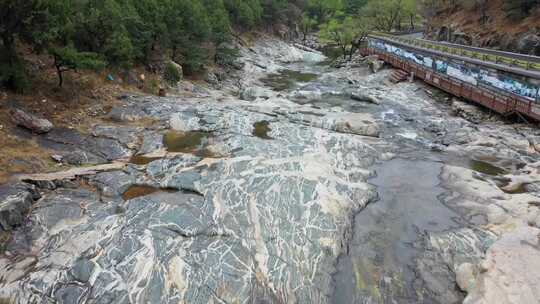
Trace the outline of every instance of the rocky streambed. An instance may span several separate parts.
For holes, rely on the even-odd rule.
[[[83,167],[56,174],[19,176],[24,181],[0,186],[0,298],[8,303],[455,303],[465,301],[475,303],[533,302],[538,299],[539,275],[530,269],[539,263],[538,153],[535,145],[539,132],[531,127],[496,121],[474,123],[453,115],[445,97],[419,83],[387,84],[388,69],[372,75],[364,64],[337,69],[324,64],[323,56],[266,37],[250,48],[242,48],[243,68],[215,87],[184,87],[171,97],[135,96],[126,94],[106,118],[87,133],[68,129],[56,129],[38,138],[40,144],[55,151],[57,160]],[[350,96],[368,96],[369,102],[354,100]]]

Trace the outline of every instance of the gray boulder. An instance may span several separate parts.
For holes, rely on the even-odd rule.
[[[370,69],[373,73],[376,73],[380,71],[384,66],[385,62],[379,59],[377,55],[374,55],[366,57],[366,62],[367,62]]]
[[[18,183],[13,185],[6,185],[0,186],[0,230],[9,231],[21,225],[26,215],[35,201],[40,198],[40,194],[33,185],[22,183]]]
[[[378,105],[381,104],[381,101],[377,98],[373,96],[360,92],[355,92],[351,93],[351,99],[352,99],[357,101],[366,102]]]
[[[112,198],[120,196],[131,186],[135,184],[136,178],[133,176],[121,171],[115,171],[113,172],[105,172],[97,174],[94,179],[94,182],[102,195],[108,197],[112,197]]]
[[[49,132],[53,128],[53,124],[49,121],[45,119],[36,116],[19,109],[14,109],[10,112],[12,121],[17,125],[21,126],[30,130],[35,133],[40,134]]]

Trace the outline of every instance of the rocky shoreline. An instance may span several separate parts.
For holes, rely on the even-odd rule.
[[[39,144],[55,151],[58,161],[82,167],[68,173],[19,176],[22,182],[0,186],[0,299],[15,303],[215,303],[219,302],[326,303],[334,301],[338,259],[348,253],[357,228],[352,223],[368,204],[376,205],[379,195],[370,181],[376,174],[373,166],[397,158],[426,158],[442,164],[438,177],[444,192],[440,202],[458,214],[457,227],[435,232],[419,231],[415,245],[424,252],[414,258],[414,287],[418,289],[415,299],[428,298],[440,303],[455,303],[464,300],[468,303],[493,303],[493,299],[534,304],[540,280],[529,266],[539,262],[540,211],[537,195],[539,157],[536,144],[540,132],[531,127],[494,121],[470,121],[451,115],[453,109],[428,93],[422,83],[389,84],[387,69],[372,75],[367,65],[335,69],[322,64],[324,55],[265,36],[250,48],[241,47],[241,69],[213,86],[183,85],[169,97],[123,95],[104,120],[85,133],[71,129],[54,128],[45,135],[37,135]],[[263,78],[292,68],[315,76],[288,83],[282,91],[274,88]],[[362,96],[377,103],[352,100],[352,96]],[[368,303],[382,301],[368,296]],[[462,162],[475,159],[474,166]],[[383,299],[396,299],[392,294]]]

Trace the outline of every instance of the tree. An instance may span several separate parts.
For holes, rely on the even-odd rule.
[[[344,7],[343,0],[308,0],[307,5],[307,9],[311,16],[315,18],[320,25],[325,22],[331,18],[335,16],[336,13],[342,11]]]
[[[321,38],[328,41],[331,41],[337,44],[341,50],[344,59],[348,59],[351,60],[355,52],[360,48],[361,44],[367,37],[371,30],[371,27],[368,19],[359,18],[355,18],[348,16],[343,19],[335,18],[330,20],[325,24],[321,26]]]
[[[404,8],[404,0],[369,0],[369,1],[363,11],[364,16],[370,18],[374,23],[376,29],[389,32],[395,29],[399,29],[401,25],[400,23]]]
[[[317,24],[317,21],[306,14],[303,15],[302,20],[300,27],[301,32],[303,37],[303,41],[305,42],[309,33],[313,30],[314,30]]]
[[[72,45],[60,48],[51,48],[50,52],[54,58],[54,65],[56,69],[59,82],[57,86],[62,87],[63,83],[63,73],[72,70],[77,71],[83,69],[90,69],[97,70],[101,69],[105,67],[105,61],[100,58],[98,54],[89,52],[81,52],[77,51]]]
[[[259,0],[225,0],[224,4],[230,15],[234,23],[241,26],[249,29],[252,28],[261,21],[263,10]]]
[[[46,27],[46,1],[36,0],[27,0],[23,1],[13,0],[0,0],[0,84],[16,90],[23,90],[27,83],[23,60],[17,55],[16,44],[16,38],[26,43],[32,44],[37,43],[41,39],[40,30]]]
[[[344,0],[344,12],[349,15],[355,15],[367,4],[367,0]]]
[[[403,15],[408,19],[410,27],[410,31],[415,29],[415,22],[418,18],[418,4],[416,0],[404,0],[403,5]]]

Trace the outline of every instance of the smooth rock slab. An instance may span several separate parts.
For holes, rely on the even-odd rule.
[[[518,303],[529,304],[538,303],[540,296],[540,273],[536,270],[540,269],[540,229],[533,227],[520,227],[514,231],[505,235],[488,250],[486,259],[482,264],[483,269],[476,282],[476,286],[463,302],[467,304],[474,303]]]

